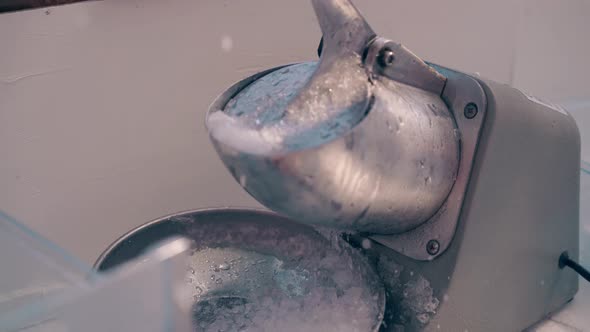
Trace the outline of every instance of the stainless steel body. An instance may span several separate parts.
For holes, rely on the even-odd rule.
[[[578,278],[574,271],[559,269],[557,262],[562,251],[578,254],[579,210],[579,187],[580,137],[573,118],[560,110],[553,109],[531,100],[521,92],[506,85],[481,80],[488,102],[487,113],[459,221],[453,241],[445,253],[430,262],[419,262],[375,243],[369,251],[374,255],[391,300],[384,320],[393,319],[394,324],[405,322],[405,331],[522,331],[559,309],[573,298],[578,288]],[[403,288],[394,285],[409,283],[410,271],[423,276],[431,284],[440,303],[435,314],[424,327],[416,318],[399,317],[396,312],[403,297]],[[387,266],[392,266],[392,261],[401,267],[398,275]]]
[[[370,238],[413,259],[420,260],[432,260],[443,254],[452,241],[456,230],[472,168],[474,157],[487,111],[487,98],[481,85],[473,78],[461,73],[434,65],[430,65],[446,77],[445,85],[441,92],[441,99],[445,101],[457,127],[454,131],[455,137],[460,141],[459,165],[453,186],[444,203],[426,222],[409,231],[397,234],[372,234]]]

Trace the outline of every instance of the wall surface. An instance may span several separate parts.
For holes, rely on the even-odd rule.
[[[0,183],[0,209],[9,213],[87,262],[92,262],[109,243],[131,228],[166,214],[195,208],[227,205],[258,206],[250,197],[239,189],[218,160],[209,143],[203,123],[208,104],[229,84],[261,69],[284,63],[313,59],[320,36],[309,1],[238,0],[104,0],[0,15]],[[586,40],[590,29],[590,0],[508,0],[486,1],[461,0],[429,1],[356,0],[357,4],[378,33],[403,43],[419,55],[430,61],[514,85],[526,91],[566,105],[577,119],[583,135],[583,157],[590,161],[590,65],[590,43]],[[590,227],[585,226],[583,234],[590,235]]]

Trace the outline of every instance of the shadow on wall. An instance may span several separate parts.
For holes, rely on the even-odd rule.
[[[85,1],[89,0],[0,0],[0,13],[14,11],[30,9],[53,6],[68,4],[78,2]]]

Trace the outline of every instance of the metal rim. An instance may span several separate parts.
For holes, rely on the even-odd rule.
[[[169,214],[151,221],[149,221],[134,228],[128,231],[111,243],[99,256],[92,266],[94,270],[98,270],[101,265],[103,264],[106,259],[112,252],[115,249],[125,241],[140,232],[148,228],[166,221],[173,217],[181,215],[197,213],[222,211],[227,212],[254,212],[263,214],[270,217],[275,217],[286,218],[278,214],[261,208],[228,207],[211,207],[209,208],[203,208],[183,211]]]

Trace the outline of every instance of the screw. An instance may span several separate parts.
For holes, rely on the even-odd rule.
[[[472,119],[476,116],[478,112],[478,108],[476,104],[472,102],[466,105],[464,109],[464,116],[468,119]]]
[[[388,48],[383,48],[385,49],[382,49],[379,55],[379,62],[382,66],[387,67],[392,66],[394,61],[395,61],[395,55],[393,51],[392,50]]]
[[[440,249],[440,243],[436,240],[430,240],[427,244],[426,248],[428,253],[429,254],[433,256],[437,254],[439,254],[438,253]]]

